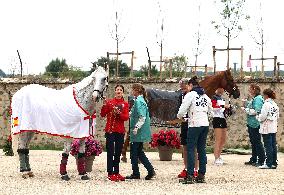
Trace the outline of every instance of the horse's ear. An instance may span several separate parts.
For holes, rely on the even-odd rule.
[[[91,62],[93,66],[92,65],[93,69],[95,69],[97,68],[97,66],[96,62]]]

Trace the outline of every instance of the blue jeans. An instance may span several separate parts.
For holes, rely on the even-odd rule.
[[[248,131],[251,144],[252,152],[252,158],[251,156],[250,161],[256,163],[258,159],[258,163],[260,164],[263,164],[265,160],[265,154],[262,142],[261,141],[261,136],[259,132],[259,127],[255,128],[248,126]]]
[[[264,144],[266,152],[266,164],[269,168],[270,167],[277,164],[277,154],[276,137],[276,133],[271,133],[269,134],[262,134]]]
[[[151,163],[150,163],[143,150],[143,142],[132,142],[130,145],[130,155],[132,167],[133,175],[138,176],[140,176],[139,168],[138,163],[138,158],[147,170],[149,172],[147,173],[151,173],[155,170],[154,169]]]
[[[201,127],[189,127],[187,135],[187,169],[188,175],[194,176],[194,168],[195,160],[194,149],[197,148],[198,157],[199,161],[199,169],[198,173],[205,175],[206,171],[207,158],[206,153],[206,145],[207,135],[209,130],[209,126],[205,126]]]

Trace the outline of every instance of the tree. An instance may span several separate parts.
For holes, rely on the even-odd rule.
[[[142,65],[138,71],[136,71],[134,76],[137,77],[147,77],[148,75],[148,66],[146,65]],[[153,65],[151,68],[150,74],[152,75],[150,76],[157,76],[159,71],[157,70],[156,65]]]
[[[60,74],[61,73],[66,72],[70,69],[69,68],[67,64],[65,59],[59,60],[61,59],[57,58],[56,59],[51,61],[47,67],[46,65],[46,70],[44,74],[47,75],[49,75],[56,78],[59,78]]]
[[[107,63],[109,66],[109,76],[115,76],[117,64],[117,60],[116,59],[112,59],[108,60],[109,59],[105,57],[101,57],[100,59],[99,57],[95,63],[96,65],[104,67],[105,64]],[[123,63],[120,59],[118,62],[119,68],[119,72],[121,77],[125,77],[129,76],[130,72],[130,69],[126,63]],[[90,70],[92,71],[95,69],[93,68]]]
[[[175,55],[172,59],[172,73],[174,77],[183,77],[184,73],[185,74],[187,63],[188,65],[188,60],[186,56],[184,54],[179,56],[177,55]],[[167,67],[166,65],[166,72],[168,73],[170,70],[169,63],[166,63]]]
[[[220,16],[220,21],[213,21],[211,22],[214,26],[218,33],[219,34],[226,37],[227,39],[227,69],[229,69],[229,62],[230,54],[229,50],[230,46],[230,40],[236,38],[242,30],[242,25],[241,27],[240,22],[244,19],[248,20],[250,16],[245,16],[243,12],[243,6],[245,2],[245,0],[219,0],[214,2],[219,5],[217,5],[217,7],[221,7],[221,11],[219,12]]]
[[[254,13],[254,16],[255,20],[251,23],[253,24],[249,25],[251,29],[249,29],[254,31],[250,33],[250,35],[254,41],[261,49],[261,62],[262,60],[261,69],[261,77],[264,77],[264,59],[263,61],[264,55],[264,45],[266,44],[264,36],[264,23],[262,13],[262,4],[260,0],[259,3],[259,9],[256,10],[260,10],[258,12]]]

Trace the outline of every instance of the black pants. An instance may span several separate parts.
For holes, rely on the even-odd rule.
[[[119,168],[120,158],[124,141],[124,135],[125,134],[113,132],[115,133],[107,133],[105,134],[106,138],[107,159],[107,170],[108,174],[118,174],[119,172]]]

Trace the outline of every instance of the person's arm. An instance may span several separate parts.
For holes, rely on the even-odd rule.
[[[263,105],[263,100],[260,98],[255,98],[252,103],[253,108],[246,108],[246,113],[249,115],[258,115],[256,114],[260,113],[261,110]]]
[[[100,115],[102,116],[100,117],[104,117],[109,113],[110,113],[112,109],[110,105],[110,102],[106,100],[105,101],[105,102],[101,109]]]
[[[261,110],[261,112],[258,116],[257,119],[261,122],[267,119],[269,111],[269,105],[268,104],[264,104]]]
[[[127,121],[129,118],[129,106],[127,102],[125,102],[124,105],[123,109],[122,107],[122,111],[119,115],[119,118],[123,121]]]
[[[190,106],[192,102],[194,97],[192,93],[193,92],[190,92],[186,94],[179,109],[177,116],[177,118],[182,119],[185,114],[187,113]]]
[[[137,101],[136,104],[138,114],[139,118],[133,130],[133,134],[135,135],[137,134],[139,129],[141,129],[141,128],[145,122],[147,113],[147,104],[146,106],[143,102]]]

